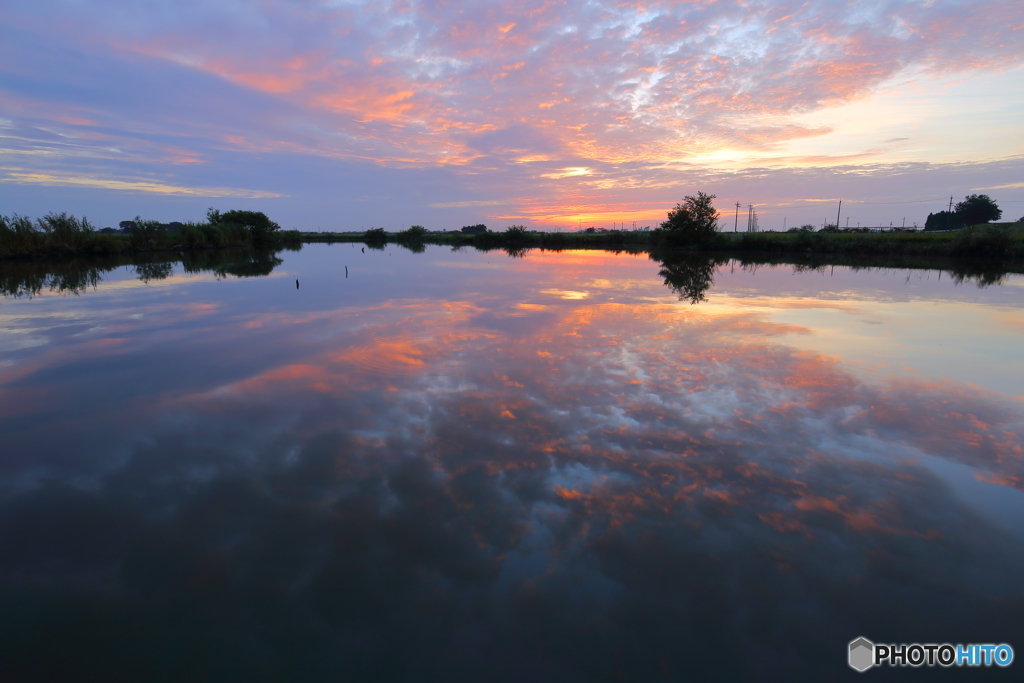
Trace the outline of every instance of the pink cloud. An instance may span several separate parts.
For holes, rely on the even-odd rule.
[[[114,90],[86,106],[63,104],[71,89],[41,95],[38,88],[6,93],[2,111],[19,131],[11,145],[56,153],[40,156],[35,165],[82,156],[138,170],[148,163],[201,166],[229,154],[287,154],[375,164],[386,168],[453,169],[466,196],[493,191],[479,176],[494,176],[510,205],[493,211],[493,219],[554,225],[659,219],[668,187],[678,187],[685,160],[722,150],[768,153],[784,144],[826,135],[832,128],[796,121],[801,114],[869,96],[893,77],[909,72],[937,74],[1008,69],[1024,61],[1018,4],[1004,0],[976,4],[828,3],[785,4],[717,2],[704,5],[669,2],[461,2],[328,5],[316,2],[134,4],[124,7],[53,0],[10,10],[5,25],[132,66],[152,76],[147,90],[118,91],[116,78],[96,76],[96,82]],[[199,102],[172,113],[164,101],[188,75],[208,88],[217,83],[236,104]],[[843,154],[800,154],[778,159],[778,165],[864,165],[885,154],[883,147],[867,145]],[[31,81],[62,71],[56,57],[44,67],[11,53],[3,59],[9,72]],[[568,167],[590,169],[586,177],[563,174]]]
[[[716,3],[702,7],[687,4],[618,2],[603,5],[537,2],[500,4],[467,2],[337,8],[310,3],[277,3],[221,9],[195,4],[154,12],[141,6],[118,22],[107,24],[101,7],[87,23],[89,40],[206,70],[244,86],[312,109],[340,114],[330,122],[345,133],[386,142],[403,156],[432,161],[440,148],[455,148],[454,158],[473,157],[464,135],[466,131],[503,129],[513,125],[544,129],[577,156],[607,161],[646,160],[733,144],[757,146],[818,133],[789,123],[773,126],[750,118],[798,112],[859,97],[908,66],[919,65],[933,71],[1006,67],[1021,61],[1024,50],[1011,36],[1021,12],[1014,2],[993,2],[977,5],[808,4],[800,7]]]

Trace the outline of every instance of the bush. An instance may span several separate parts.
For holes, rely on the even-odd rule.
[[[148,220],[143,220],[138,216],[132,221],[133,227],[129,229],[130,233],[130,242],[133,249],[140,250],[154,249],[160,246],[163,241],[164,231],[158,221]]]
[[[263,212],[242,210],[234,210],[222,213],[212,208],[208,210],[207,217],[210,224],[220,226],[241,226],[249,235],[253,244],[261,246],[271,242],[274,234],[281,229],[279,224],[271,220]]]
[[[414,225],[409,228],[398,233],[397,236],[399,240],[408,241],[421,241],[427,233],[427,230],[422,226]]]
[[[824,249],[828,243],[827,235],[820,232],[808,231],[801,231],[795,238],[794,243],[801,249],[809,251],[819,251]]]
[[[63,212],[59,214],[49,213],[38,221],[39,227],[47,237],[51,247],[65,251],[75,251],[83,248],[89,243],[94,229],[84,216],[80,221],[73,216]]]
[[[529,236],[528,231],[525,226],[519,225],[514,225],[508,227],[505,231],[504,235],[507,241],[517,242],[526,240]]]
[[[0,256],[18,256],[30,254],[38,250],[42,247],[45,238],[43,233],[36,229],[30,218],[15,214],[10,218],[0,215]]]
[[[951,254],[962,256],[1009,256],[1013,243],[1013,239],[1009,229],[1003,226],[978,225],[962,229],[955,237],[951,246]]]
[[[129,251],[151,251],[163,249],[191,249],[245,245],[266,246],[285,243],[301,243],[301,235],[296,231],[281,231],[280,226],[260,212],[232,211],[223,214],[212,208],[207,215],[209,222],[200,224],[175,222],[165,223],[139,218],[119,223],[127,234],[123,236],[110,229],[96,230],[84,216],[80,219],[65,213],[50,213],[34,223],[28,218],[15,215],[11,217],[0,216],[0,257],[17,257],[38,254],[70,254],[74,253],[113,254]]]

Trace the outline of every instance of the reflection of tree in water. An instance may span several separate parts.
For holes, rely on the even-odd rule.
[[[424,253],[426,249],[424,242],[420,240],[409,240],[405,241],[401,241],[397,242],[398,245],[405,248],[414,253]]]
[[[727,259],[700,254],[683,252],[653,252],[650,259],[661,262],[662,268],[658,274],[663,277],[666,285],[679,295],[680,300],[688,300],[693,304],[707,301],[705,293],[714,284],[714,269]]]
[[[284,261],[271,252],[258,252],[248,259],[224,265],[214,271],[218,278],[224,278],[229,274],[238,277],[258,277],[267,276]]]
[[[167,278],[172,274],[174,264],[171,262],[164,261],[158,262],[135,264],[135,269],[138,279],[148,283],[153,280],[162,280]]]
[[[87,262],[78,259],[54,262],[33,259],[25,261],[7,261],[0,266],[0,294],[10,297],[36,296],[44,291],[66,294],[78,294],[89,288],[95,288],[102,279],[103,274],[122,264],[106,259]]]
[[[760,267],[786,266],[792,268],[794,273],[829,272],[838,267],[844,267],[856,272],[887,272],[905,271],[909,274],[915,271],[937,271],[942,275],[948,274],[956,285],[972,284],[980,288],[1003,284],[1008,274],[1022,272],[1021,263],[1001,259],[961,258],[906,256],[797,254],[774,255],[756,254],[744,254],[737,259],[742,270],[754,272]]]
[[[949,271],[955,284],[971,283],[980,288],[1003,284],[1008,272],[1006,264],[1000,261],[984,260],[957,260]]]
[[[970,261],[954,260],[951,266],[944,264],[948,267],[938,269],[940,274],[948,273],[955,285],[972,284],[981,289],[991,286],[1003,284],[1009,272],[1007,265],[999,261]],[[830,268],[834,270],[835,265],[823,265],[813,266],[805,264],[792,264],[793,273],[817,272],[824,273]],[[892,272],[898,269],[892,268],[875,266],[868,268],[856,266],[851,266],[852,271],[868,270],[878,272]],[[907,268],[908,278],[913,271]],[[749,268],[750,264],[744,264],[743,269]]]
[[[146,282],[166,279],[173,274],[175,264],[180,263],[186,273],[213,272],[217,278],[267,276],[283,261],[272,251],[231,250],[227,251],[192,252],[177,260],[157,260],[128,257],[105,257],[62,259],[38,259],[0,262],[0,295],[11,297],[36,296],[44,292],[77,295],[101,283],[105,274],[120,267],[132,266],[139,280]]]
[[[219,278],[223,278],[230,274],[239,277],[268,276],[283,261],[275,256],[277,252],[266,250],[253,251],[249,250],[224,251],[191,252],[183,255],[181,262],[184,272],[191,273],[213,272]]]
[[[657,319],[641,306],[600,306],[537,329],[537,335],[558,340],[561,359],[549,365],[536,360],[540,337],[509,338],[455,327],[440,305],[417,319],[402,311],[372,332],[392,340],[415,320],[436,320],[438,332],[421,344],[444,349],[419,375],[392,374],[336,356],[331,343],[322,362],[308,356],[310,383],[296,382],[289,357],[274,356],[257,383],[247,357],[232,390],[210,392],[202,385],[157,385],[144,373],[118,403],[100,403],[91,415],[113,414],[90,471],[79,464],[82,435],[97,433],[72,397],[89,396],[95,373],[56,372],[67,429],[41,430],[37,419],[5,432],[5,453],[26,454],[23,472],[48,471],[46,480],[0,497],[0,657],[8,680],[67,680],[67,670],[91,670],[99,680],[556,680],[638,680],[777,680],[764,672],[785,658],[781,680],[815,680],[838,665],[851,633],[935,631],[957,643],[979,632],[1012,633],[1023,612],[1017,580],[1024,567],[1020,543],[976,513],[917,461],[884,457],[895,443],[975,467],[1010,483],[1020,480],[1018,412],[984,398],[926,385],[872,386],[829,361],[774,343],[750,344],[751,319],[692,326],[683,315]],[[167,375],[200,375],[237,355],[237,338],[218,333],[208,353],[167,354]],[[699,260],[666,258],[665,270],[691,284],[710,274]],[[189,386],[189,402],[176,402],[171,419],[152,416],[153,397],[179,395],[178,386]],[[437,391],[436,369],[454,361],[467,390]],[[716,378],[737,377],[732,408],[718,412]],[[284,325],[271,326],[265,349],[297,336]],[[207,386],[226,386],[217,372]],[[479,325],[475,310],[462,324]]]

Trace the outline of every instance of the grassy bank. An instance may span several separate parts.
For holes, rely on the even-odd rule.
[[[997,259],[1014,261],[1024,259],[1024,224],[983,224],[948,232],[813,232],[809,231],[741,233],[721,232],[699,239],[661,229],[651,231],[537,232],[516,225],[498,233],[429,232],[417,226],[394,234],[379,228],[359,233],[335,233],[284,231],[260,212],[239,211],[221,213],[211,210],[205,223],[164,224],[136,219],[125,232],[99,231],[85,219],[63,214],[49,214],[35,221],[22,216],[0,217],[0,259],[83,255],[106,256],[163,252],[188,252],[240,248],[274,249],[288,244],[351,242],[363,243],[373,249],[396,243],[417,252],[427,244],[507,250],[510,254],[536,248],[552,250],[587,248],[636,251],[677,250],[707,253],[751,252],[799,257],[809,256],[932,257]]]
[[[274,248],[289,244],[302,244],[299,231],[281,231],[268,221],[270,227],[257,221],[232,220],[234,214],[248,214],[252,212],[229,212],[223,215],[211,211],[211,220],[204,223],[178,223],[172,228],[158,222],[136,219],[125,232],[100,231],[84,217],[80,219],[65,213],[47,215],[35,221],[24,216],[0,217],[0,259],[10,259],[82,255],[109,256],[167,251],[182,252],[237,248]]]

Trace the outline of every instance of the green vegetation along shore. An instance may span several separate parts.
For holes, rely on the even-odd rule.
[[[694,237],[676,234],[664,229],[645,231],[545,232],[527,230],[521,226],[512,226],[501,232],[431,232],[413,229],[390,234],[380,228],[360,233],[300,232],[302,242],[359,242],[375,248],[391,243],[400,244],[415,251],[428,244],[455,246],[471,246],[484,249],[524,250],[533,248],[554,249],[631,249],[635,250],[672,249],[705,252],[762,252],[766,254],[966,257],[1012,259],[1024,259],[1024,223],[982,224],[947,232],[895,231],[877,232],[834,231],[756,232],[720,232]]]
[[[15,215],[11,217],[0,215],[0,258],[7,259],[43,256],[106,255],[168,251],[183,252],[241,247],[263,249],[302,242],[299,231],[283,231],[262,212],[232,210],[224,214],[211,208],[204,223],[181,223],[163,224],[138,218],[133,221],[125,221],[121,232],[110,229],[97,230],[85,217],[79,219],[72,215],[51,213],[35,221],[27,217]]]
[[[655,230],[588,230],[573,232],[540,232],[516,224],[500,232],[491,232],[482,224],[463,227],[460,231],[430,232],[419,225],[397,233],[388,233],[382,228],[375,228],[360,234],[301,233],[302,241],[362,241],[373,247],[395,242],[417,251],[425,244],[502,248],[507,250],[585,248],[656,250],[672,249],[696,252],[750,252],[808,254],[894,256],[901,255],[1019,259],[1024,257],[1024,222],[1008,224],[989,224],[1001,216],[1001,209],[986,195],[970,195],[949,215],[955,217],[959,229],[946,231],[891,230],[874,232],[866,228],[842,229],[838,224],[826,226],[819,232],[809,225],[783,232],[728,232],[720,230],[720,215],[713,205],[714,194],[699,192],[687,196],[668,213],[665,221]]]
[[[747,252],[796,255],[907,256],[988,258],[1014,261],[1024,259],[1024,222],[978,224],[946,232],[841,230],[833,226],[827,230],[794,229],[787,232],[724,232],[713,229],[713,222],[699,216],[701,230],[677,229],[680,215],[687,219],[686,207],[681,203],[660,228],[648,231],[592,230],[573,232],[541,232],[514,225],[502,231],[491,231],[481,224],[447,232],[431,232],[418,225],[394,234],[378,227],[364,232],[314,232],[284,231],[262,212],[209,210],[206,223],[180,223],[166,224],[138,219],[124,222],[124,231],[97,230],[85,218],[79,219],[64,213],[47,215],[35,221],[22,216],[0,217],[0,260],[46,256],[141,254],[164,251],[185,252],[242,247],[264,249],[318,242],[359,242],[375,249],[394,243],[419,252],[428,244],[520,251],[531,249],[600,249],[649,251],[669,249],[692,252],[722,253]],[[706,194],[693,199],[698,209]]]

